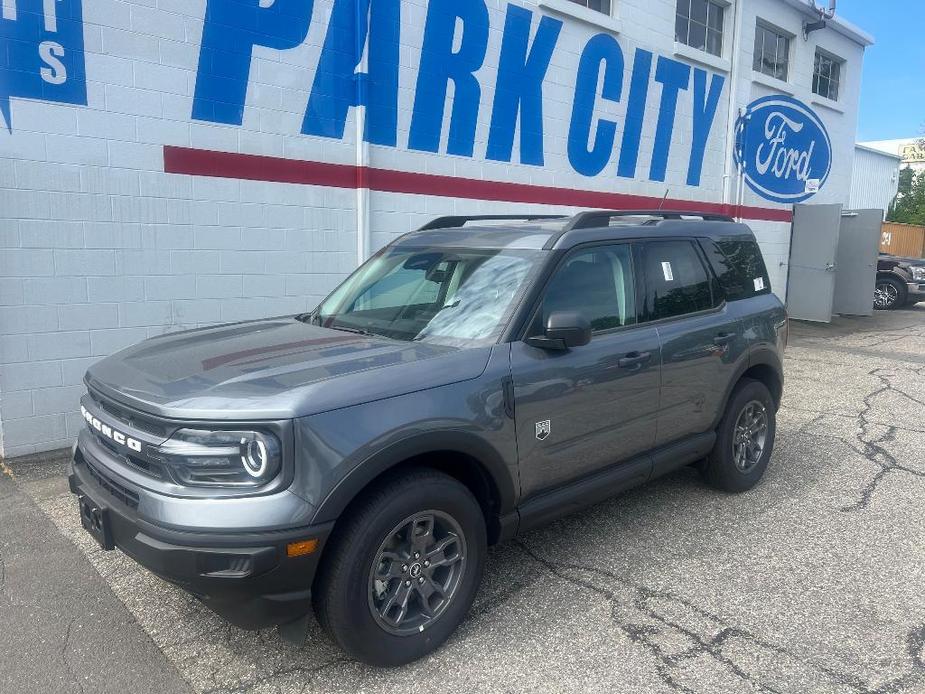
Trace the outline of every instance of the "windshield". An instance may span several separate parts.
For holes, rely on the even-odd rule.
[[[498,338],[531,274],[539,266],[540,251],[488,249],[417,249],[399,247],[386,249],[362,266],[311,314],[313,321],[329,328],[351,330],[403,340],[423,340],[452,345],[494,341]]]

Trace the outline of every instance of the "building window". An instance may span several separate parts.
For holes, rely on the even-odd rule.
[[[602,13],[608,16],[611,16],[611,0],[570,0],[577,4]]]
[[[723,37],[724,5],[712,0],[678,0],[676,18],[676,41],[717,56],[722,56]]]
[[[756,71],[785,82],[788,78],[790,47],[790,37],[780,31],[762,23],[757,23],[756,30],[753,69]]]
[[[842,61],[817,49],[815,57],[812,92],[836,102],[839,96],[839,88],[841,75]]]

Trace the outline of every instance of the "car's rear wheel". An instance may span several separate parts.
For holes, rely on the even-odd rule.
[[[397,666],[418,659],[439,647],[454,631],[470,607],[480,583],[486,549],[486,528],[479,504],[467,488],[449,476],[434,470],[417,470],[394,477],[361,500],[337,530],[316,580],[312,596],[320,623],[350,656],[375,666]]]
[[[744,378],[734,389],[718,429],[716,442],[702,469],[702,473],[707,483],[718,489],[731,492],[743,492],[755,486],[763,476],[768,466],[773,449],[776,431],[776,407],[770,392],[762,382]]]
[[[903,306],[907,301],[908,288],[899,280],[887,277],[883,277],[876,280],[874,296],[874,308],[878,310],[892,310]]]

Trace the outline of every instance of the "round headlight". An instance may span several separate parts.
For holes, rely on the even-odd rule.
[[[256,438],[249,440],[246,438],[241,438],[242,454],[241,459],[245,471],[251,476],[255,478],[263,477],[267,470],[270,458],[266,443],[261,438]]]
[[[279,439],[270,432],[262,431],[182,429],[174,433],[172,437],[158,446],[152,458],[164,465],[172,472],[172,476],[178,483],[191,486],[256,487],[272,481],[280,472],[282,465],[282,453]]]

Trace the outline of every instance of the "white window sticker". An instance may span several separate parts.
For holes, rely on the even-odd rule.
[[[669,282],[673,280],[673,273],[672,268],[670,262],[663,262],[661,263],[665,280]]]
[[[755,291],[759,291],[764,290],[765,286],[763,277],[759,277],[754,279],[754,285]]]

